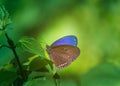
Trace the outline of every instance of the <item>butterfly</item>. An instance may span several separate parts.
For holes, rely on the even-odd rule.
[[[70,35],[69,36],[65,36],[61,38],[56,41],[50,46],[46,45],[46,48],[48,49],[46,49],[51,59],[54,63],[57,68],[60,69],[66,67],[72,63],[70,62],[72,62],[78,57],[80,53],[80,50],[77,46],[77,42],[78,44],[76,36]]]

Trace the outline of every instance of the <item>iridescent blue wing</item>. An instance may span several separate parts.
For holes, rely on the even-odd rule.
[[[66,45],[78,46],[77,45],[77,38],[74,36],[66,36],[62,38],[61,38],[54,42],[51,46]]]

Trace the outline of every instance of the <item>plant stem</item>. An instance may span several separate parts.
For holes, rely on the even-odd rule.
[[[7,39],[7,41],[14,55],[19,67],[21,75],[24,81],[26,81],[27,78],[25,73],[24,72],[24,71],[21,64],[18,56],[15,48],[16,48],[14,43],[10,38],[6,32],[5,35]]]

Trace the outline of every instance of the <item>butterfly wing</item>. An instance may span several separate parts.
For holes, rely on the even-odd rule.
[[[67,66],[74,60],[79,56],[80,52],[79,48],[75,47],[77,46],[65,45],[60,45],[58,46],[54,46],[47,48],[47,50],[49,54],[50,57],[55,64],[57,68],[63,68]]]
[[[51,46],[66,45],[78,46],[77,45],[77,38],[75,36],[69,35],[71,36],[66,36],[62,38],[61,38],[54,42]]]

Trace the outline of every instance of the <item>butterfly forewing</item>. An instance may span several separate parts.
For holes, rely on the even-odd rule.
[[[77,40],[76,36],[68,35],[70,36],[65,36],[55,41],[51,46],[55,46],[64,45],[68,45],[77,46]]]
[[[60,46],[55,46],[47,47],[47,50],[51,59],[52,59],[55,64],[57,68],[63,68],[67,66],[75,59],[79,56],[80,52],[79,48],[75,47],[77,46],[65,45],[58,45]]]

